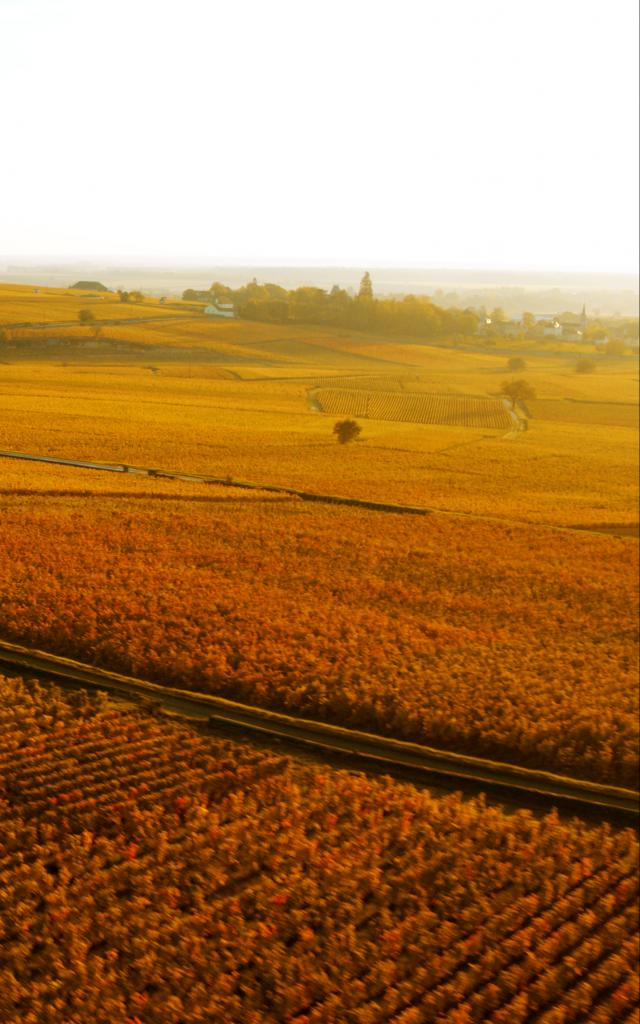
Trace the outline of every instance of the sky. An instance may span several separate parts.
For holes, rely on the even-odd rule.
[[[633,0],[225,0],[0,0],[2,145],[0,149],[0,256],[6,259],[103,258],[132,263],[410,266],[635,272],[638,263],[638,7]]]

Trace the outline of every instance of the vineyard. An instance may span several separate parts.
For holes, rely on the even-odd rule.
[[[4,411],[0,416],[0,448],[50,454],[70,458],[162,467],[257,481],[345,496],[566,525],[638,523],[637,432],[627,427],[550,422],[534,414],[535,429],[518,433],[517,443],[498,443],[499,431],[461,426],[425,426],[396,421],[368,420],[360,442],[336,454],[331,418],[310,409],[304,398],[313,376],[301,380],[213,379],[234,363],[164,362],[149,354],[141,366],[55,365],[50,362],[0,363],[0,389]],[[453,374],[437,379],[432,391],[451,387],[468,394],[496,387],[498,378],[492,373],[466,380]],[[208,324],[181,320],[180,331]],[[262,367],[262,372],[280,376],[284,371]],[[240,375],[256,372],[247,362]],[[141,327],[168,329],[168,325],[150,324]],[[227,325],[208,325],[215,334]],[[587,385],[574,373],[580,388]],[[3,481],[9,467],[2,466]]]
[[[116,710],[104,699],[0,678],[0,979],[0,1022],[9,1024],[229,1024],[384,1024],[631,1024],[638,1021],[635,970],[638,949],[637,844],[633,833],[561,823],[554,814],[538,821],[527,811],[508,816],[479,799],[463,803],[458,795],[436,799],[407,785],[299,764],[154,719],[144,712]]]
[[[191,307],[176,299],[169,303],[160,303],[157,299],[146,297],[144,302],[121,303],[117,294],[111,293],[98,294],[70,289],[34,288],[29,286],[0,284],[0,327],[11,329],[12,324],[27,323],[50,323],[54,325],[56,321],[66,322],[77,320],[80,309],[89,309],[96,320],[107,319],[127,320],[133,318],[160,316],[165,318],[189,315]]]
[[[639,757],[637,543],[545,526],[632,528],[637,522],[637,368],[618,362],[582,379],[562,358],[529,359],[534,429],[503,443],[515,419],[497,395],[506,373],[504,356],[400,343],[333,329],[187,316],[147,324],[125,320],[164,313],[168,306],[150,299],[139,305],[58,289],[0,288],[0,449],[166,469],[443,511],[417,516],[306,501],[289,495],[0,459],[0,638],[144,679],[450,751],[636,789]],[[489,807],[484,798],[434,797],[407,784],[332,769],[308,756],[296,762],[260,746],[226,740],[121,700],[0,676],[0,1024],[639,1024],[637,840],[633,833]],[[68,320],[69,352],[35,360],[33,342],[57,331],[4,325]],[[81,307],[106,320],[100,343],[132,348],[122,364],[91,356],[92,329],[76,325]],[[368,420],[359,444],[337,447],[329,415]]]
[[[326,388],[331,389],[335,387],[341,390],[363,389],[369,391],[401,391],[405,384],[414,383],[420,378],[412,376],[365,375],[352,376],[344,375],[334,376],[315,377],[312,382],[312,388]]]
[[[627,427],[638,430],[639,407],[637,403],[627,402],[582,401],[557,399],[544,400],[536,399],[527,403],[533,418],[555,422],[563,422],[590,425],[603,425]]]
[[[114,480],[111,476],[32,466],[18,472],[31,486],[0,495],[0,636],[10,640],[142,678],[438,747],[635,788],[638,766],[636,545],[613,539],[433,516],[427,519],[349,509],[220,488],[164,482]],[[75,474],[83,476],[81,493],[62,484]],[[52,481],[39,491],[35,480]]]
[[[501,400],[463,395],[416,394],[400,392],[365,391],[357,387],[343,388],[322,388],[311,393],[323,412],[335,415],[346,415],[372,419],[419,423],[507,430],[513,427],[515,421]]]

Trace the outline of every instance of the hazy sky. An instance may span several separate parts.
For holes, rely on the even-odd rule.
[[[224,0],[0,0],[0,91],[2,139],[0,166],[0,254],[7,256],[106,256],[131,261],[374,264],[633,271],[638,263],[638,29],[637,0]]]

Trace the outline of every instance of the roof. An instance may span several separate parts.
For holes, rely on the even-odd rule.
[[[110,290],[101,283],[97,281],[79,281],[69,287],[73,289],[92,291],[100,291],[107,292]]]

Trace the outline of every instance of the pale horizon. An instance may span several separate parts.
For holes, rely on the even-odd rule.
[[[255,260],[238,258],[232,259],[173,258],[169,256],[139,255],[131,256],[107,253],[90,254],[22,253],[0,253],[0,267],[9,265],[65,267],[95,267],[153,269],[163,270],[216,269],[304,269],[395,270],[414,270],[425,273],[444,274],[455,273],[468,274],[477,273],[484,276],[490,274],[525,277],[529,274],[536,276],[626,278],[638,282],[638,271],[634,269],[571,268],[539,265],[505,266],[486,264],[451,263],[445,264],[423,262],[345,259],[332,261],[317,259],[269,259]]]
[[[296,4],[279,0],[268,7],[249,0],[231,6],[187,0],[180,4],[116,0],[108,8],[78,0],[0,0],[0,33],[6,42],[0,76],[8,146],[0,171],[0,260],[5,262],[112,263],[132,266],[395,267],[408,269],[548,273],[637,274],[638,177],[637,8],[633,0],[574,0],[509,3],[504,0],[430,2]]]

